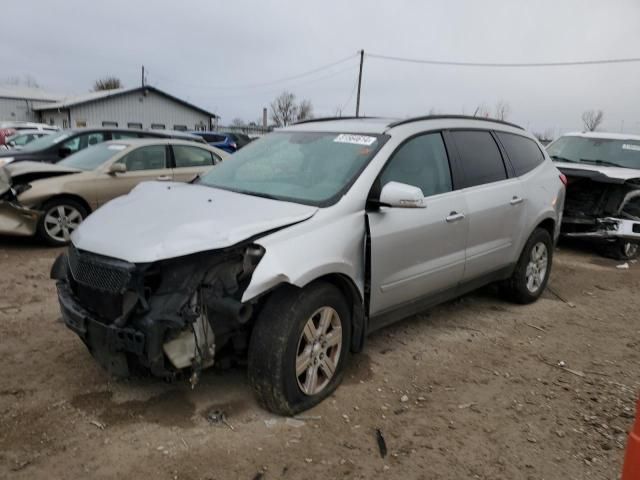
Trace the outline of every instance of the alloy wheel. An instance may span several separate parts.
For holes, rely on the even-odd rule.
[[[48,236],[54,240],[61,243],[68,242],[71,234],[79,225],[83,220],[81,212],[73,206],[63,204],[54,206],[45,213],[44,222],[44,227]]]
[[[342,323],[339,315],[333,308],[326,306],[315,311],[306,322],[298,342],[296,361],[296,376],[299,388],[306,395],[310,396],[318,394],[329,384],[335,373],[340,358],[342,343]]]
[[[526,285],[529,292],[536,293],[540,288],[546,276],[548,265],[548,250],[546,244],[542,242],[538,242],[532,248],[529,262],[526,268]]]

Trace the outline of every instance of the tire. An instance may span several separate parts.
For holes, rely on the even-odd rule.
[[[638,258],[640,255],[640,244],[633,241],[623,239],[619,239],[605,244],[600,247],[600,252],[603,256],[617,260],[630,260]]]
[[[63,246],[69,243],[69,236],[87,216],[88,212],[86,207],[76,200],[68,198],[62,197],[51,199],[43,204],[41,210],[44,212],[38,223],[37,230],[37,235],[46,243],[53,246]]]
[[[249,381],[261,405],[269,411],[283,415],[293,415],[317,405],[334,391],[342,381],[345,366],[348,361],[351,337],[350,309],[342,293],[330,283],[318,282],[301,289],[290,286],[285,286],[274,292],[257,319],[251,337],[248,356],[248,371]],[[323,312],[330,323],[325,335],[320,335],[320,340],[325,339],[325,343],[311,343],[308,337],[314,333],[307,325],[311,321],[315,327],[319,326]],[[298,359],[303,369],[299,375],[295,372]],[[314,390],[313,377],[311,371],[317,372]],[[333,376],[324,373],[331,370],[328,366],[333,366]],[[338,342],[338,335],[332,332],[342,333]],[[332,337],[337,343],[330,345]],[[342,328],[336,329],[338,323]]]
[[[553,252],[553,243],[550,235],[548,231],[538,227],[531,235],[525,245],[512,275],[503,285],[503,291],[509,300],[517,303],[524,304],[532,303],[538,299],[546,287],[552,266]],[[539,257],[537,261],[533,258],[543,252],[546,254],[546,261]],[[545,266],[543,270],[543,262]]]

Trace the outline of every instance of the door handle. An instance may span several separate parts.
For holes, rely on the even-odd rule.
[[[451,223],[461,220],[465,218],[465,216],[463,213],[459,213],[457,212],[453,211],[445,218],[446,222]]]
[[[156,177],[156,180],[161,181],[167,181],[171,180],[171,177],[167,175],[163,175]]]
[[[516,205],[521,203],[525,200],[523,198],[516,196],[512,196],[514,197],[510,200],[510,204],[512,205]]]

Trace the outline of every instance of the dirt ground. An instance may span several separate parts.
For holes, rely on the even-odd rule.
[[[49,268],[59,250],[43,248],[34,242],[0,239],[0,478],[24,479],[59,478],[253,479],[372,478],[440,479],[618,479],[626,434],[632,423],[634,402],[640,388],[640,337],[639,306],[640,262],[625,270],[616,268],[617,262],[599,257],[583,246],[562,245],[556,255],[549,291],[535,305],[519,306],[503,302],[494,288],[486,289],[390,327],[371,336],[364,352],[353,357],[344,383],[331,398],[294,421],[276,417],[258,407],[247,384],[245,370],[208,371],[194,391],[185,383],[168,384],[151,379],[113,381],[97,366],[79,339],[60,322],[53,281],[48,279]],[[206,417],[214,410],[225,411],[227,424],[211,424]],[[389,453],[382,459],[375,436],[379,428]]]

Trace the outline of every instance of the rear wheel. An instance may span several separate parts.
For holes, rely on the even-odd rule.
[[[552,266],[553,246],[550,234],[546,229],[538,228],[530,236],[522,252],[511,278],[504,283],[503,289],[508,298],[513,301],[524,304],[531,303],[538,299],[546,287]]]
[[[59,198],[50,200],[44,203],[42,207],[43,214],[39,221],[37,231],[38,235],[47,243],[51,245],[58,246],[66,245],[72,232],[76,229],[88,214],[87,209],[79,202],[75,200],[66,198]]]
[[[291,415],[310,408],[319,403],[336,389],[342,380],[344,367],[348,360],[351,330],[350,310],[344,297],[336,287],[327,283],[316,283],[302,289],[284,287],[274,293],[265,306],[258,319],[251,336],[248,367],[249,379],[260,403],[271,412],[286,415]]]

